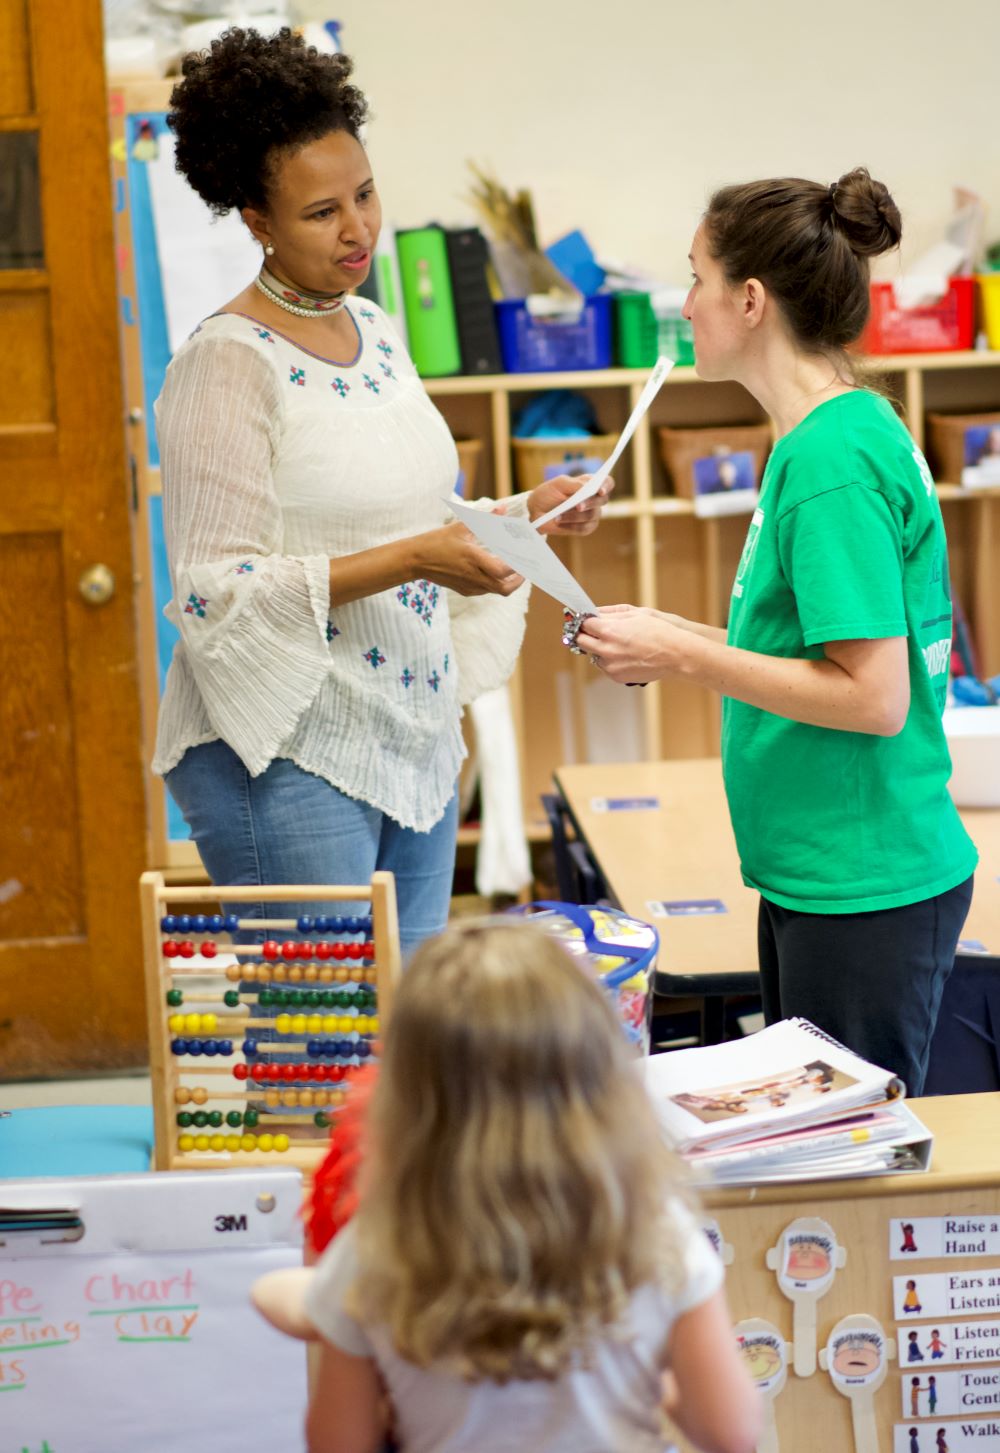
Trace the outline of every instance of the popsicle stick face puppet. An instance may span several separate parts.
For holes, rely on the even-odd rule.
[[[764,1412],[762,1432],[757,1445],[758,1453],[778,1453],[778,1445],[773,1402],[786,1384],[788,1357],[791,1349],[776,1326],[762,1319],[755,1318],[742,1321],[734,1328],[740,1353],[763,1400]]]
[[[816,1302],[829,1291],[836,1273],[846,1263],[846,1251],[838,1245],[833,1229],[821,1218],[801,1217],[789,1224],[782,1233],[776,1246],[767,1251],[766,1260],[768,1267],[776,1272],[780,1289],[793,1302],[794,1352],[794,1369],[797,1376],[810,1376],[816,1369]]]
[[[728,1266],[732,1264],[734,1257],[734,1249],[732,1244],[726,1242],[718,1221],[713,1218],[703,1217],[701,1223],[702,1229],[724,1266]]]
[[[828,1373],[835,1388],[851,1401],[856,1453],[879,1453],[874,1408],[874,1393],[885,1380],[889,1363],[895,1356],[895,1341],[886,1338],[880,1323],[868,1314],[858,1313],[845,1317],[833,1328],[826,1346],[820,1354],[820,1364]]]

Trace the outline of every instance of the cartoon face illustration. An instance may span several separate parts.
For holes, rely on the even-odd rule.
[[[831,1271],[831,1261],[830,1246],[826,1240],[816,1237],[803,1237],[792,1238],[788,1247],[786,1267],[786,1274],[795,1280],[808,1281],[819,1280]]]
[[[751,1377],[758,1383],[766,1383],[778,1374],[782,1365],[781,1355],[772,1338],[748,1338],[741,1341],[740,1350]]]
[[[880,1365],[880,1348],[870,1337],[848,1335],[837,1340],[832,1363],[834,1371],[842,1377],[853,1379],[867,1377],[876,1372]]]

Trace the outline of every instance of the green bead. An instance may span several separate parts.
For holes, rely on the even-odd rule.
[[[208,1122],[210,1126],[217,1128],[221,1126],[224,1122],[223,1112],[215,1110],[208,1114]]]
[[[240,997],[238,991],[234,990],[230,990],[225,992],[223,999],[224,1004],[228,1007],[238,1007],[240,1002]]]
[[[307,991],[304,996],[306,1006],[315,1008],[320,1006],[321,1001],[321,995],[316,991]]]
[[[253,1127],[258,1125],[259,1121],[259,1113],[253,1109],[248,1109],[244,1115],[244,1124],[248,1127]]]
[[[208,1124],[208,1113],[203,1111],[194,1112],[193,1119],[193,1123],[196,1128],[205,1128]]]
[[[274,991],[265,988],[261,988],[258,994],[258,1005],[261,1009],[267,1007],[274,1002]]]
[[[233,1110],[227,1113],[226,1118],[227,1125],[234,1128],[240,1127],[243,1122],[243,1117],[240,1111]]]
[[[168,1006],[175,1007],[183,1004],[183,994],[181,990],[175,989],[171,989],[166,992],[166,1002]]]
[[[177,1114],[176,1121],[177,1125],[182,1128],[189,1128],[192,1124],[192,1116],[190,1112],[182,1111]]]
[[[313,1118],[315,1125],[320,1128],[328,1128],[332,1122],[330,1118],[324,1111],[317,1111]]]

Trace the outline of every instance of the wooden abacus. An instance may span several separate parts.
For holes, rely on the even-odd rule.
[[[326,1153],[330,1124],[349,1094],[353,1078],[376,1052],[401,966],[394,876],[377,871],[368,886],[286,885],[223,887],[169,887],[160,872],[145,872],[140,880],[156,1169],[192,1169],[287,1164],[311,1172]],[[371,913],[291,918],[242,918],[232,910],[239,903],[347,903],[370,902]],[[223,912],[189,914],[184,908],[204,903],[207,897],[225,906]],[[239,932],[269,935],[264,942],[234,942]]]

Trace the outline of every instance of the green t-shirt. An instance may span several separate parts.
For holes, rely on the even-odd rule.
[[[933,480],[922,455],[885,398],[857,390],[821,404],[773,448],[732,591],[728,644],[779,657],[820,659],[826,641],[907,637],[911,699],[906,724],[893,738],[805,725],[728,698],[723,702],[722,755],[726,789],[745,882],[781,906],[807,912],[844,913],[890,908],[926,899],[962,883],[973,871],[978,857],[946,789],[952,766],[941,722],[950,665],[952,622],[946,539]]]

